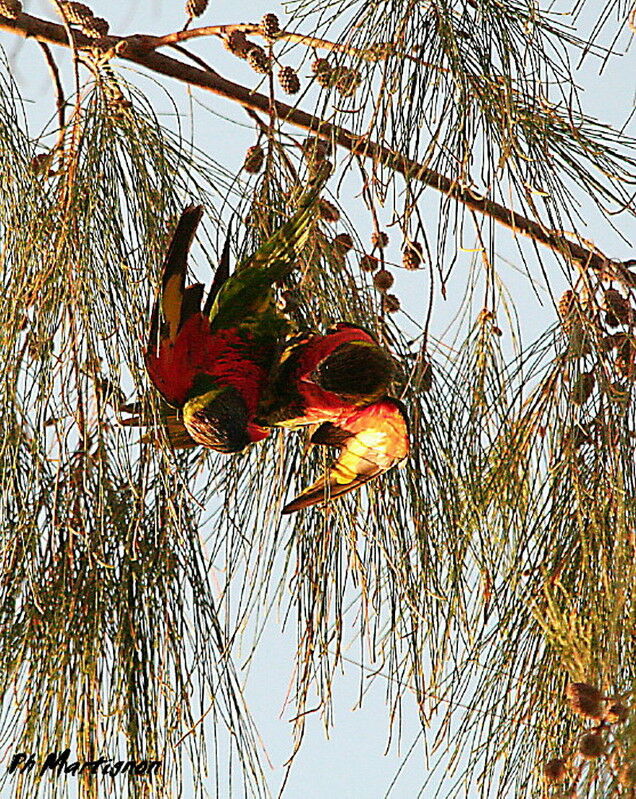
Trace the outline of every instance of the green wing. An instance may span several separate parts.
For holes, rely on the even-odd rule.
[[[319,191],[319,186],[307,192],[300,201],[300,207],[286,223],[282,226],[248,258],[239,264],[235,272],[221,287],[210,308],[210,323],[212,331],[232,327],[238,320],[243,321],[249,316],[265,314],[270,304],[270,291],[272,284],[283,278],[291,272],[295,265],[298,254],[309,236],[315,206]]]

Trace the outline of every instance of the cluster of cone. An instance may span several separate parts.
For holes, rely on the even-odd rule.
[[[164,399],[162,418],[166,434],[174,447],[204,446],[223,453],[236,453],[268,436],[271,428],[314,426],[311,443],[338,447],[341,453],[330,471],[283,508],[285,514],[349,492],[405,459],[409,450],[408,422],[403,404],[386,394],[394,374],[395,362],[368,331],[342,321],[324,334],[313,331],[295,333],[291,320],[277,309],[272,286],[290,273],[309,234],[318,199],[315,188],[302,197],[298,211],[229,276],[229,240],[204,305],[202,284],[186,285],[187,256],[204,208],[194,205],[182,212],[164,262],[161,290],[153,310],[145,361],[149,377]],[[136,405],[125,408],[134,415],[126,424],[146,424]]]

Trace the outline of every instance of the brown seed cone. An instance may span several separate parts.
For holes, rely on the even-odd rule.
[[[332,161],[326,160],[311,161],[308,165],[308,170],[311,177],[316,181],[323,184],[329,177],[332,173],[334,168]]]
[[[187,0],[185,9],[186,13],[189,17],[198,17],[202,15],[205,11],[208,5],[209,0]]]
[[[315,78],[316,82],[323,88],[328,88],[332,86],[331,72],[323,72],[316,73]]]
[[[300,89],[300,81],[296,72],[291,66],[283,66],[278,73],[278,81],[283,91],[287,94],[296,94]]]
[[[353,248],[353,242],[352,238],[349,234],[345,233],[341,233],[336,235],[332,243],[335,249],[344,254]]]
[[[267,13],[261,18],[260,27],[263,36],[269,40],[274,40],[280,31],[280,26],[278,18],[274,13]]]
[[[35,173],[46,172],[48,173],[50,167],[53,159],[53,153],[51,152],[36,154],[30,161],[30,168]]]
[[[335,270],[339,271],[343,269],[345,265],[345,254],[338,250],[335,250],[328,253],[328,258],[330,266]]]
[[[60,4],[69,23],[79,25],[83,25],[92,19],[94,15],[90,8],[86,5],[80,2],[71,1],[62,3]]]
[[[271,70],[271,65],[270,60],[263,48],[257,45],[252,45],[247,53],[247,61],[254,71],[261,74],[268,74]]]
[[[81,30],[86,36],[97,39],[108,34],[109,24],[107,20],[102,18],[93,16],[91,19],[82,24]]]
[[[385,292],[392,287],[394,280],[393,274],[388,270],[383,268],[374,275],[373,281],[376,289],[381,292]]]
[[[633,357],[629,358],[619,355],[615,358],[614,365],[616,370],[620,376],[625,378],[630,381],[634,379],[636,375],[636,365]]]
[[[628,336],[624,336],[618,343],[617,349],[617,353],[614,364],[617,371],[621,376],[630,380],[634,379],[636,371],[636,349],[633,342]]]
[[[386,232],[380,231],[382,232],[373,232],[371,239],[371,243],[373,247],[384,248],[389,244],[389,238]]]
[[[573,311],[578,305],[578,299],[576,294],[571,290],[566,290],[560,298],[558,305],[558,312],[562,320],[566,321],[570,316]]]
[[[326,140],[314,137],[307,137],[303,143],[303,154],[308,161],[319,161],[323,160],[329,156],[331,152],[331,144]]]
[[[377,258],[368,254],[362,256],[359,264],[361,271],[368,272],[372,272],[376,271],[379,267],[380,263]]]
[[[607,393],[611,401],[624,405],[629,405],[631,400],[629,388],[618,382],[612,382],[608,388]],[[613,446],[618,442],[618,435],[617,433],[616,442],[612,442]]]
[[[635,349],[635,345],[629,335],[622,333],[616,333],[614,336],[619,356],[625,359],[628,359],[632,357]]]
[[[315,75],[315,79],[321,87],[326,88],[330,87],[332,84],[332,78],[333,70],[328,60],[323,58],[318,58],[312,63],[311,68]]]
[[[618,333],[614,334],[610,334],[603,337],[599,340],[599,350],[603,352],[610,352],[611,350],[620,346],[626,338],[626,334],[622,333]]]
[[[360,73],[356,70],[342,67],[338,69],[337,77],[332,74],[332,82],[335,78],[335,85],[337,92],[343,96],[350,96],[355,93],[361,81]]]
[[[333,203],[321,197],[318,202],[318,209],[320,217],[326,221],[334,223],[340,219],[340,212]]]
[[[580,740],[578,752],[581,756],[587,759],[594,759],[599,757],[605,753],[605,743],[602,735],[596,732],[584,734]]]
[[[22,11],[22,3],[18,0],[0,0],[0,15],[10,19],[16,19]]]
[[[585,373],[581,373],[573,384],[570,394],[570,399],[573,404],[578,405],[583,405],[590,397],[595,385],[595,377],[594,372],[589,372]],[[588,714],[582,713],[583,716]]]
[[[566,697],[571,710],[580,715],[589,718],[599,720],[603,717],[604,711],[604,704],[601,692],[596,687],[586,683],[580,682],[570,682],[566,688]],[[579,376],[579,381],[587,375],[583,374]],[[572,390],[573,395],[576,389],[576,383]],[[583,404],[584,400],[576,404]],[[595,381],[592,378],[592,387]],[[589,373],[593,377],[593,373]]]
[[[428,392],[432,386],[433,378],[432,365],[427,361],[422,361],[419,368],[419,387],[421,391]]]
[[[412,244],[407,246],[403,251],[402,256],[402,263],[403,267],[409,270],[417,270],[419,267],[422,259],[421,254],[421,247],[418,243],[414,242]]]
[[[386,59],[391,54],[395,48],[394,44],[390,42],[375,42],[365,50],[365,58],[370,61],[377,61]]]
[[[604,306],[606,311],[618,320],[622,324],[629,324],[631,315],[631,307],[628,299],[624,297],[615,289],[609,289],[604,292]]]
[[[332,68],[328,60],[323,58],[318,58],[312,62],[311,67],[312,70],[316,75],[320,73],[331,73]]]
[[[555,783],[563,781],[567,774],[567,769],[565,761],[561,758],[553,758],[544,765],[543,769],[544,777],[548,783]]]
[[[251,174],[255,174],[261,171],[264,161],[264,153],[260,145],[253,145],[247,150],[243,166],[243,170]]]
[[[563,326],[565,331],[569,338],[569,344],[568,353],[570,357],[575,358],[590,354],[592,350],[592,345],[590,336],[586,328],[581,319],[575,315],[567,321],[564,321]]]
[[[616,702],[610,705],[605,716],[605,721],[611,724],[625,722],[629,716],[629,708],[620,702]]]
[[[232,30],[224,40],[224,46],[235,55],[241,58],[247,58],[248,51],[255,45],[247,39],[246,35],[243,31],[237,30]]]
[[[400,308],[400,302],[399,298],[395,295],[391,294],[385,294],[382,299],[382,306],[386,313],[393,313],[397,312]]]

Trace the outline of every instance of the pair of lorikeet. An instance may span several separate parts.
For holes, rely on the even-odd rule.
[[[248,258],[239,264],[230,277],[228,241],[205,304],[203,284],[186,285],[187,256],[204,209],[200,206],[187,207],[178,222],[165,259],[160,294],[153,309],[145,361],[149,377],[168,405],[163,414],[165,432],[176,448],[200,445],[225,453],[235,453],[267,437],[272,427],[316,426],[310,442],[340,447],[340,456],[330,471],[283,508],[285,514],[346,493],[405,459],[409,449],[408,424],[403,404],[385,395],[394,374],[394,360],[365,329],[341,322],[325,334],[310,332],[294,335],[292,322],[276,307],[272,286],[291,272],[310,231],[318,191],[307,192],[297,212]]]

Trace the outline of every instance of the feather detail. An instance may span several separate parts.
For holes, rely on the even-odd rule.
[[[326,421],[337,423],[347,419],[354,408],[370,404],[385,394],[389,387],[394,371],[393,357],[382,348],[365,329],[339,322],[335,329],[325,335],[315,334],[298,336],[290,341],[279,359],[267,391],[264,395],[259,410],[259,417],[264,424],[279,425],[293,428]]]
[[[173,342],[183,322],[182,308],[184,296],[188,254],[197,228],[203,213],[203,206],[190,206],[183,211],[175,229],[163,268],[161,300],[162,310],[165,321],[168,326],[168,336]]]
[[[279,315],[274,313],[271,293],[272,285],[286,276],[293,270],[299,253],[309,237],[312,221],[315,215],[315,207],[318,196],[318,189],[312,189],[301,200],[299,208],[290,219],[275,231],[270,238],[257,249],[255,253],[238,265],[234,274],[221,287],[210,308],[210,322],[212,331],[234,325],[239,317],[251,316],[260,317],[268,310],[272,312],[272,319]]]
[[[230,273],[230,255],[231,233],[231,226],[229,226],[220,262],[215,272],[213,280],[203,311],[203,315],[209,318],[213,304],[223,284],[229,279]]]
[[[396,399],[386,397],[351,414],[349,419],[338,425],[326,422],[312,436],[311,443],[337,446],[340,450],[339,457],[328,473],[319,479],[283,508],[282,513],[287,514],[345,494],[385,472],[407,457],[409,450],[409,438],[408,421],[404,405]]]

